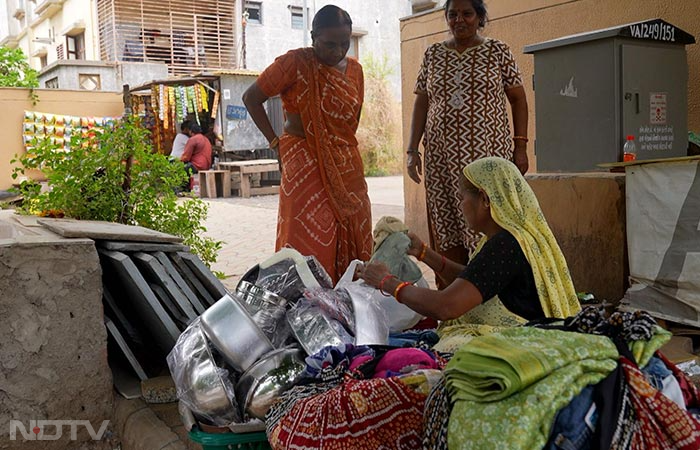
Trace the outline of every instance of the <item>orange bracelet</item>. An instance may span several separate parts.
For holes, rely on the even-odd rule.
[[[410,282],[406,282],[404,281],[399,284],[394,291],[393,295],[396,300],[400,303],[401,303],[398,297],[401,290],[405,287],[411,284]]]
[[[418,261],[420,261],[422,262],[425,257],[427,250],[428,246],[423,242],[421,252],[418,257]]]
[[[383,290],[383,285],[386,280],[392,278],[398,278],[394,275],[390,274],[382,278],[382,279],[379,284],[379,290],[381,294],[387,297],[390,297],[391,295],[387,293]]]
[[[525,136],[516,136],[518,135],[512,137],[513,140],[521,140],[525,142],[525,143],[529,142],[529,139]]]

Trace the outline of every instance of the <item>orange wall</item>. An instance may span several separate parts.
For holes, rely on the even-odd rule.
[[[648,19],[661,18],[700,39],[700,0],[492,0],[488,2],[490,21],[482,32],[486,35],[502,40],[510,46],[522,72],[530,109],[529,134],[531,138],[529,149],[532,172],[536,167],[533,142],[535,135],[534,95],[531,82],[534,68],[533,55],[522,54],[523,46],[564,36]],[[439,10],[407,18],[401,21],[402,89],[403,142],[407,144],[414,96],[413,91],[416,75],[426,46],[444,39],[448,36],[443,11]],[[700,131],[700,43],[687,46],[689,78],[688,85],[688,130]],[[425,218],[425,200],[423,188],[405,177],[404,185],[406,209],[405,214],[407,225],[427,237]]]
[[[0,143],[0,190],[5,190],[11,187],[14,180],[11,177],[13,166],[9,163],[14,156],[24,152],[22,136],[22,124],[25,110],[47,113],[87,117],[112,117],[121,116],[123,112],[122,94],[103,92],[83,91],[45,90],[36,90],[39,100],[36,105],[32,105],[27,89],[0,88]]]

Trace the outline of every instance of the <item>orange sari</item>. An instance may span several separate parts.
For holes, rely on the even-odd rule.
[[[279,57],[257,79],[258,87],[269,97],[280,95],[286,112],[301,114],[306,137],[302,138],[284,133],[280,138],[279,153],[282,168],[276,248],[291,247],[303,254],[315,256],[335,282],[353,259],[367,260],[371,257],[372,241],[371,209],[360,155],[355,136],[364,93],[362,68],[356,60],[349,58],[345,73],[324,65],[317,60],[311,47],[291,51]]]

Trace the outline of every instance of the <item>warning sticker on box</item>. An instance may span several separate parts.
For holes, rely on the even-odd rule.
[[[665,125],[667,122],[667,93],[650,93],[650,124],[655,125]]]

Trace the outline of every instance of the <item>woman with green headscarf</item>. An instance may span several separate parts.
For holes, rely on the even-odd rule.
[[[453,280],[445,289],[438,291],[414,286],[393,276],[382,263],[370,263],[358,269],[358,275],[368,283],[419,313],[443,322],[440,327],[442,338],[446,334],[478,335],[497,330],[499,327],[516,325],[525,321],[550,317],[564,318],[576,314],[580,308],[564,257],[542,213],[535,195],[515,165],[506,159],[495,157],[487,157],[471,163],[464,168],[460,188],[462,212],[470,228],[485,235],[467,264],[451,261],[428,247],[415,234],[409,233],[411,244],[407,252],[425,263],[447,280]],[[491,324],[476,315],[475,311],[483,312],[483,316],[491,316]]]

